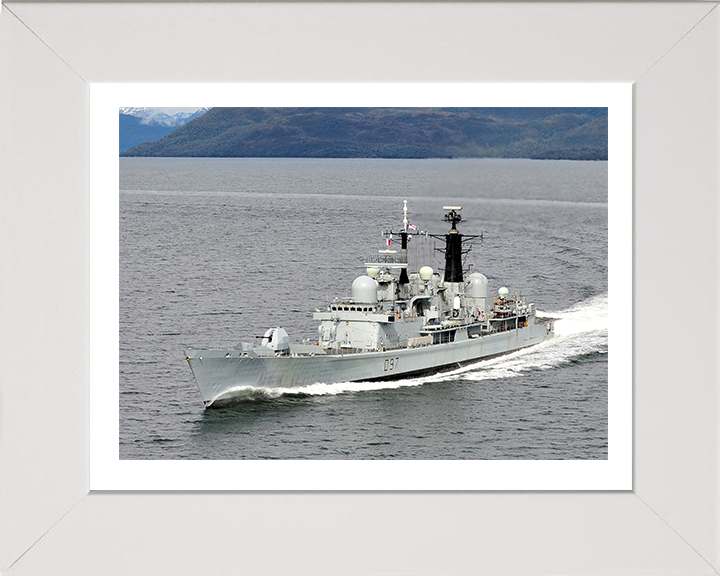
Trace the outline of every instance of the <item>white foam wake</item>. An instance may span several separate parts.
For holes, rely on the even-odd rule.
[[[538,311],[538,316],[543,317],[552,317],[558,319],[555,324],[555,332],[556,336],[566,336],[574,334],[597,332],[598,331],[607,331],[608,327],[608,298],[607,294],[603,294],[578,303],[568,309],[563,311],[546,313]]]
[[[267,398],[276,398],[287,395],[309,395],[313,396],[330,395],[336,395],[351,392],[371,391],[421,385],[429,381],[429,378],[411,378],[399,380],[374,382],[340,382],[328,384],[324,383],[317,383],[305,386],[289,388],[258,388],[250,386],[241,386],[230,389],[223,393],[222,398],[242,399]]]
[[[538,316],[555,318],[555,337],[538,345],[489,360],[482,361],[453,371],[422,377],[376,382],[341,382],[329,384],[320,383],[294,388],[259,389],[247,386],[232,390],[232,397],[256,397],[275,398],[286,395],[336,395],[351,392],[371,391],[416,386],[434,382],[452,381],[460,378],[473,381],[491,380],[516,377],[533,370],[548,370],[567,364],[584,355],[595,353],[607,354],[608,326],[608,301],[606,293],[576,304],[566,310],[555,312],[538,312]]]

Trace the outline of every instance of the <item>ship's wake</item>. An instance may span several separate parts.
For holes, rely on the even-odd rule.
[[[555,318],[555,337],[538,345],[499,357],[483,361],[451,371],[423,377],[401,379],[392,381],[320,383],[294,388],[261,389],[245,386],[229,391],[234,400],[250,400],[264,398],[276,398],[288,395],[314,396],[335,395],[351,392],[373,391],[415,386],[437,382],[445,382],[460,379],[472,381],[503,379],[517,377],[530,372],[554,369],[562,366],[580,362],[585,358],[608,354],[608,298],[606,293],[578,303],[566,310],[554,312],[538,312],[538,316]]]

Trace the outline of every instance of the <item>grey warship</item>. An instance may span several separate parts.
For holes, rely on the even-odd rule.
[[[444,206],[444,219],[452,228],[443,236],[429,235],[444,242],[445,267],[442,275],[426,264],[408,274],[408,241],[418,235],[429,236],[409,223],[404,201],[402,227],[399,232],[401,251],[383,249],[365,259],[365,273],[352,282],[351,297],[329,303],[325,311],[315,311],[312,317],[320,322],[317,341],[294,344],[281,326],[268,329],[257,344],[242,342],[230,349],[185,350],[185,354],[206,407],[219,406],[255,390],[304,387],[312,384],[400,379],[448,371],[541,343],[554,335],[554,319],[537,317],[535,305],[503,286],[491,298],[486,276],[476,271],[465,276],[463,269],[464,244],[476,236],[462,235],[456,227],[462,221],[461,206]]]

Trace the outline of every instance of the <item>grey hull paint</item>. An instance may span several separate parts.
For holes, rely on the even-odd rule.
[[[295,388],[313,384],[393,379],[437,372],[502,355],[537,344],[552,336],[552,324],[538,323],[521,328],[450,343],[429,345],[424,347],[361,353],[307,356],[249,357],[236,349],[210,350],[187,350],[186,356],[192,370],[206,406],[241,395],[249,388]]]

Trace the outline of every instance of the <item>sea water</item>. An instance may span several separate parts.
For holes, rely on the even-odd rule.
[[[607,162],[509,160],[235,159],[173,159],[121,158],[120,163],[120,458],[134,459],[607,459],[607,333]],[[319,383],[298,389],[248,392],[242,400],[225,408],[206,410],[183,355],[184,348],[234,347],[240,340],[253,342],[270,327],[283,326],[294,342],[318,337],[311,313],[336,297],[348,297],[353,278],[364,273],[364,257],[386,247],[382,231],[401,228],[403,199],[408,201],[410,223],[433,234],[445,234],[442,205],[463,205],[460,231],[477,237],[465,262],[467,270],[485,273],[493,292],[503,285],[536,304],[540,314],[557,318],[555,338],[538,346],[441,375],[375,383]],[[411,265],[442,268],[441,240],[414,238],[409,247]]]

